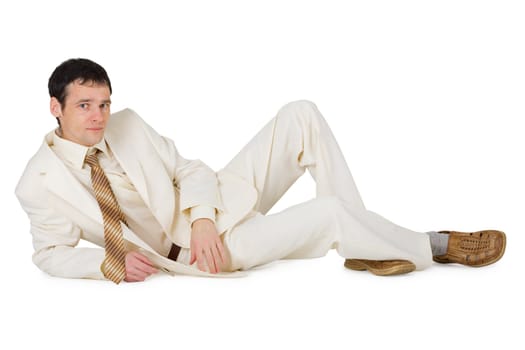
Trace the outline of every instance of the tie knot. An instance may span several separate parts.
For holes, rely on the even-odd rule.
[[[85,159],[85,163],[86,163],[92,167],[97,166],[99,165],[98,160],[98,152],[94,152],[93,154],[87,155]]]

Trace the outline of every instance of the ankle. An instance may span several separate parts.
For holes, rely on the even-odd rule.
[[[448,245],[449,235],[444,233],[440,233],[435,231],[434,231],[427,232],[428,237],[429,235],[432,254],[434,256],[438,256],[445,255],[447,252]]]

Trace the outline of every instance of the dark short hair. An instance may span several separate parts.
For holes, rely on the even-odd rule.
[[[62,107],[64,107],[66,96],[66,87],[71,83],[77,81],[81,84],[86,83],[91,83],[105,85],[109,88],[110,94],[112,93],[111,82],[104,68],[98,64],[88,59],[80,58],[76,58],[67,60],[55,68],[49,79],[48,86],[50,97],[56,97]]]

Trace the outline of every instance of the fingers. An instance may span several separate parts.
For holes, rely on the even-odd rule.
[[[137,281],[143,281],[148,277],[153,274],[157,273],[158,271],[157,269],[149,267],[150,266],[128,266],[130,267],[126,267],[126,281],[132,282]]]
[[[209,246],[204,252],[204,254],[206,258],[209,269],[211,273],[217,273],[217,269],[216,265],[215,256],[213,255],[212,248],[214,246]]]
[[[126,276],[125,280],[129,282],[144,281],[148,277],[153,274],[157,273],[158,271],[154,266],[152,262],[145,256],[137,252],[131,251],[126,256]]]
[[[191,252],[190,265],[192,265],[196,262],[199,270],[212,273],[219,273],[226,262],[224,248],[218,234],[214,223],[210,220],[203,219],[205,220],[197,219],[192,226],[191,247]]]
[[[205,254],[203,249],[199,249],[196,253],[197,259],[197,265],[199,269],[199,270],[204,271],[206,272],[208,263],[207,263]]]
[[[219,243],[212,246],[212,251],[214,259],[215,264],[216,272],[220,272],[222,267],[224,266],[224,263],[223,258],[219,250]]]
[[[205,247],[197,248],[192,251],[192,259],[190,265],[197,261],[197,265],[199,270],[212,273],[217,273],[221,271],[222,267],[226,265],[226,262],[224,248],[221,241],[217,240],[218,241],[213,241]]]
[[[190,265],[194,264],[197,259],[197,256],[195,252],[196,250],[192,244],[191,251]]]
[[[229,261],[228,256],[226,252],[223,244],[221,240],[220,239],[217,243],[217,248],[221,263],[221,267],[226,267],[228,264],[229,266]]]
[[[153,263],[144,255],[138,252],[133,252],[133,254],[137,260],[138,260],[144,264],[145,265],[152,267],[154,267]]]
[[[216,268],[216,272],[219,272],[227,267],[229,263],[225,249],[223,244],[220,238],[218,236],[217,239],[215,243],[212,247],[212,251]]]

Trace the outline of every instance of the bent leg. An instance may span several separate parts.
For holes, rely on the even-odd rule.
[[[266,124],[244,148],[221,170],[236,174],[252,184],[258,190],[258,199],[255,210],[264,214],[268,212],[298,178],[308,169],[316,183],[316,197],[334,195],[347,202],[356,209],[364,210],[364,206],[345,159],[335,138],[327,123],[315,105],[308,101],[296,101],[288,104],[281,108],[275,117]]]
[[[232,256],[232,269],[243,269],[283,258],[305,258],[323,256],[330,248],[336,248],[342,257],[377,260],[403,259],[411,261],[421,270],[432,262],[428,236],[398,226],[365,208],[344,157],[328,125],[314,104],[307,101],[297,101],[284,106],[272,120],[264,126],[250,142],[221,170],[236,174],[254,186],[258,192],[258,199],[251,217],[241,222],[224,235],[224,241]],[[304,173],[305,169],[309,170],[316,183],[316,199],[294,206],[274,215],[264,216],[293,183]]]

